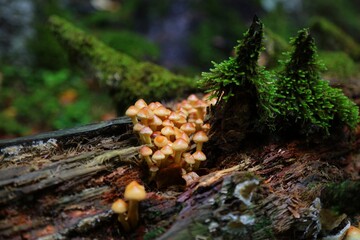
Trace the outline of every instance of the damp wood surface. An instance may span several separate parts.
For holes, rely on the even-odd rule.
[[[351,143],[328,142],[310,146],[305,142],[292,140],[286,143],[261,144],[245,149],[241,152],[223,156],[210,162],[195,174],[183,179],[174,180],[172,186],[163,186],[160,179],[150,184],[146,183],[147,175],[138,156],[138,141],[131,132],[130,122],[123,117],[117,120],[61,131],[51,132],[37,136],[5,141],[1,140],[0,177],[0,233],[1,239],[145,239],[211,239],[215,237],[230,239],[235,236],[251,233],[252,239],[284,239],[295,234],[302,234],[305,239],[310,239],[318,230],[315,225],[319,219],[315,217],[320,211],[314,199],[321,197],[321,191],[327,183],[337,183],[347,180],[358,181],[360,165],[360,135],[359,130]],[[124,233],[110,209],[112,202],[118,198],[122,198],[125,187],[132,179],[144,184],[147,191],[147,199],[140,203],[141,222],[139,227],[131,233]],[[245,183],[258,183],[256,188],[252,189],[251,207],[245,204],[241,196],[235,190]],[[257,223],[250,228],[242,226],[240,219],[256,219]],[[170,175],[179,169],[169,169]]]

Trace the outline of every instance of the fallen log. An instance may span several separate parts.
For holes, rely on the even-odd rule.
[[[155,184],[144,182],[146,175],[137,155],[138,141],[129,130],[129,121],[121,118],[116,120],[67,130],[52,132],[31,137],[1,141],[0,182],[0,237],[4,239],[69,239],[73,238],[132,239],[211,239],[215,238],[232,239],[287,239],[292,236],[296,239],[310,239],[328,234],[348,226],[349,218],[345,215],[335,216],[336,224],[327,230],[321,225],[322,207],[321,191],[327,183],[341,182],[350,177],[337,163],[341,158],[356,158],[357,149],[329,146],[319,146],[315,149],[305,148],[303,143],[295,142],[288,144],[272,144],[258,147],[246,152],[233,154],[217,160],[214,167],[210,169],[200,169],[197,173],[191,172],[191,177],[184,177],[186,186],[181,183],[161,189],[157,188]],[[130,233],[123,232],[110,208],[113,201],[123,196],[125,186],[133,179],[143,184],[148,192],[147,199],[140,204],[141,223],[139,227]]]

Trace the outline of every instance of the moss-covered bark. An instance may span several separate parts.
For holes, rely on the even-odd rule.
[[[95,38],[76,27],[68,21],[56,16],[52,16],[49,21],[51,29],[63,45],[68,51],[71,57],[78,59],[81,64],[85,63],[89,68],[95,72],[101,83],[110,88],[118,107],[118,110],[122,110],[139,98],[143,98],[148,101],[159,100],[166,98],[174,98],[182,95],[184,91],[195,88],[195,83],[194,79],[174,74],[161,66],[148,62],[139,62],[129,56],[116,51]]]

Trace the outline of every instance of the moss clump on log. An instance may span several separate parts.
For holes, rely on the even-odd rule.
[[[332,127],[339,125],[342,126],[346,125],[354,130],[359,120],[358,113],[358,109],[355,104],[346,97],[340,89],[330,87],[328,82],[321,79],[321,73],[324,68],[322,64],[318,61],[317,51],[314,40],[307,29],[300,30],[297,37],[290,41],[294,48],[287,60],[283,62],[284,69],[279,75],[277,83],[278,86],[279,108],[281,123],[279,127],[284,128],[301,129],[302,134],[309,135],[312,133],[320,133],[328,135]]]
[[[56,16],[52,16],[49,21],[51,29],[60,41],[69,52],[70,56],[79,59],[93,70],[103,85],[108,86],[113,94],[119,110],[123,110],[133,102],[140,98],[144,98],[148,101],[161,100],[165,98],[175,98],[182,95],[185,90],[194,89],[195,83],[194,79],[179,75],[174,74],[161,66],[148,62],[139,62],[127,55],[116,51],[95,38],[76,27],[68,21]]]
[[[216,145],[220,146],[224,149],[230,150],[234,148],[236,149],[247,134],[254,131],[254,129],[265,125],[270,126],[276,111],[274,107],[276,94],[276,85],[271,74],[257,63],[260,52],[263,48],[262,42],[263,38],[263,25],[257,17],[255,17],[250,28],[245,34],[243,39],[235,48],[236,56],[229,59],[218,64],[214,63],[214,68],[209,72],[203,73],[200,83],[217,97],[218,101],[212,112],[211,121],[213,134],[213,139],[217,142]]]
[[[328,136],[344,126],[354,129],[359,121],[359,115],[358,108],[351,100],[346,97],[340,89],[331,88],[328,82],[321,80],[322,66],[317,59],[317,51],[314,40],[306,29],[300,31],[297,37],[290,42],[293,46],[293,51],[287,54],[288,58],[280,64],[280,72],[274,73],[266,70],[258,65],[259,54],[263,47],[263,26],[259,19],[255,17],[251,26],[244,36],[243,40],[235,48],[236,55],[219,64],[214,63],[214,68],[203,74],[203,79],[199,82],[217,97],[218,101],[211,114],[210,121],[212,125],[212,141],[223,149],[230,150],[238,149],[244,139],[254,133],[272,132],[279,134],[292,130],[297,134],[308,136],[313,135]]]

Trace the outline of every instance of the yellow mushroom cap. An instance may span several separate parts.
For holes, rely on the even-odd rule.
[[[169,127],[174,127],[174,123],[170,120],[169,119],[165,119],[162,124],[164,127],[171,126]]]
[[[136,132],[140,132],[141,129],[145,127],[144,125],[138,122],[138,123],[135,124],[133,128],[134,131]]]
[[[169,155],[173,154],[173,150],[172,147],[169,146],[169,145],[165,145],[167,146],[162,147],[160,151],[165,155]]]
[[[154,102],[152,102],[148,104],[148,106],[152,111],[156,109],[158,107],[156,103]]]
[[[198,101],[199,100],[197,96],[194,94],[190,94],[192,95],[189,95],[187,99],[192,106],[196,101]]]
[[[183,116],[179,113],[178,113],[180,117],[179,118],[178,120],[173,120],[174,122],[177,126],[181,126],[183,124],[187,123],[186,117]]]
[[[136,101],[134,105],[136,107],[139,109],[143,109],[142,108],[147,106],[147,103],[142,99],[140,99]]]
[[[154,132],[150,129],[152,128],[147,127],[143,127],[140,131],[140,134],[145,135],[151,136],[150,135]]]
[[[194,104],[194,108],[197,108],[195,109],[200,108],[206,108],[207,106],[207,104],[202,100],[197,100]]]
[[[143,146],[140,150],[140,154],[145,157],[145,156],[149,156],[154,152],[151,150],[152,149],[146,146]]]
[[[153,141],[154,141],[154,144],[159,148],[161,148],[165,146],[169,143],[169,140],[164,136],[158,135],[160,136],[156,136]]]
[[[181,115],[180,114],[176,112],[172,112],[168,118],[170,120],[174,122],[178,121],[179,119],[180,121]]]
[[[155,127],[160,126],[162,125],[162,121],[158,116],[154,115],[153,119],[149,122],[149,126],[153,126]]]
[[[153,161],[160,161],[166,158],[165,157],[165,156],[163,152],[159,150],[155,151],[155,152],[152,157]]]
[[[146,199],[146,192],[144,186],[141,185],[135,181],[133,181],[127,185],[125,189],[124,196],[125,198],[129,200],[142,201],[142,200]]]
[[[186,155],[184,155],[184,159],[186,163],[191,164],[195,164],[195,160],[193,156],[190,154]]]
[[[137,114],[139,110],[138,108],[132,105],[133,106],[131,106],[126,110],[125,115],[131,117],[135,117]]]
[[[188,142],[181,138],[179,138],[173,142],[172,147],[174,151],[185,151],[188,147]]]
[[[190,139],[188,135],[184,132],[180,132],[177,136],[176,134],[176,139],[180,139],[180,138],[184,140],[188,143],[190,143]]]
[[[175,134],[174,129],[174,128],[170,126],[167,126],[161,129],[161,133],[166,136],[174,135]]]
[[[193,140],[195,143],[202,142],[207,142],[209,139],[205,132],[203,131],[199,131],[193,136]]]
[[[160,118],[164,118],[170,115],[171,114],[171,110],[170,110],[163,106],[160,106],[154,110],[154,114],[160,117]]]
[[[180,130],[184,131],[187,135],[190,135],[196,131],[194,123],[187,123],[183,124],[180,128]]]
[[[147,107],[143,107],[142,110],[141,108],[137,114],[137,117],[141,119],[145,119],[149,120],[153,119],[154,115],[154,114],[151,110],[151,109]]]
[[[192,154],[193,158],[198,161],[205,161],[206,159],[206,155],[201,151],[196,151],[196,152]]]
[[[126,202],[124,201],[125,200],[119,199],[117,200],[113,203],[111,208],[114,212],[119,214],[127,212],[128,207]]]

